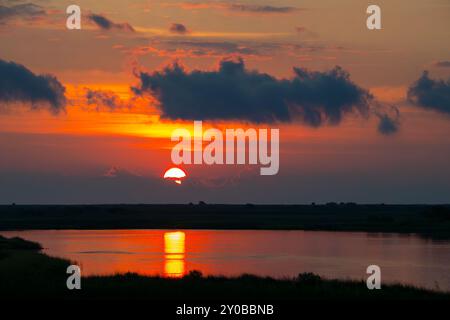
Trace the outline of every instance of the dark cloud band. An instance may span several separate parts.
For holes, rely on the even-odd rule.
[[[218,71],[194,71],[188,74],[177,62],[172,66],[166,67],[162,72],[146,73],[140,73],[141,86],[134,90],[139,94],[150,92],[158,97],[163,116],[172,119],[209,120],[218,119],[233,119],[257,122],[292,121],[296,115],[309,125],[319,126],[326,122],[333,123],[339,123],[344,113],[355,111],[367,114],[369,102],[372,98],[370,94],[350,81],[349,76],[345,71],[338,67],[328,72],[312,72],[299,68],[294,68],[295,75],[293,79],[283,79],[279,80],[267,74],[246,70],[242,60],[236,61],[222,60]]]
[[[372,110],[373,96],[367,91],[351,81],[348,73],[339,67],[326,72],[314,72],[301,68],[294,68],[294,77],[290,79],[278,79],[268,74],[247,70],[243,62],[240,58],[238,61],[222,60],[218,71],[198,71],[186,72],[177,62],[161,71],[150,73],[142,72],[138,75],[140,79],[140,86],[133,88],[134,92],[139,95],[148,93],[157,97],[163,117],[174,120],[239,120],[260,123],[285,122],[300,121],[316,128],[325,124],[339,124],[346,114],[355,113],[366,117],[374,113],[380,118],[379,131],[384,134],[396,132],[399,124],[386,113]]]

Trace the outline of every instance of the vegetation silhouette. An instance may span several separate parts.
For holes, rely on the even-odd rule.
[[[426,237],[450,239],[450,205],[433,206],[429,205],[358,205],[354,203],[329,203],[325,205],[254,205],[250,204],[234,205],[207,204],[201,200],[198,204],[174,205],[150,205],[144,204],[130,205],[30,205],[0,206],[0,230],[55,229],[234,229],[297,230],[350,231],[412,233]]]

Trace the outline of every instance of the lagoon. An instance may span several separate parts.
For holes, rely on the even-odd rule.
[[[237,275],[248,273],[279,278],[295,276],[303,272],[313,272],[327,278],[350,279],[367,279],[366,268],[374,264],[380,266],[382,283],[402,283],[442,291],[450,291],[450,241],[438,241],[426,239],[414,235],[353,232],[240,230],[32,230],[28,231],[5,231],[0,234],[6,237],[17,236],[40,243],[48,255],[70,259],[81,267],[82,275],[107,275],[116,273],[135,272],[144,275],[162,275],[168,277],[180,277],[192,270],[198,270],[207,275]]]

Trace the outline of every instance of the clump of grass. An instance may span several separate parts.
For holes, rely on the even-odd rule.
[[[303,284],[312,285],[319,283],[322,281],[323,281],[321,277],[320,276],[313,273],[308,272],[306,273],[301,273],[297,276],[296,280],[299,284]]]
[[[198,280],[204,277],[201,271],[195,270],[191,270],[188,274],[184,276],[184,279],[191,280]]]

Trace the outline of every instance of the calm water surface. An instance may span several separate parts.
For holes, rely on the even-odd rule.
[[[312,272],[328,278],[353,279],[365,279],[367,266],[373,264],[380,265],[382,272],[382,283],[398,282],[435,289],[450,291],[450,242],[437,242],[413,236],[390,234],[375,234],[344,232],[289,231],[186,230],[182,231],[162,230],[46,230],[36,231],[1,232],[5,237],[16,236],[41,243],[48,255],[66,258],[76,262],[81,266],[83,275],[106,274],[131,271],[146,275],[162,275],[170,277],[179,277],[192,270],[199,270],[206,274],[237,275],[247,273],[277,277],[294,276],[302,272]]]

